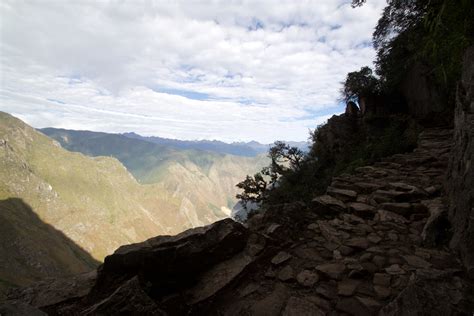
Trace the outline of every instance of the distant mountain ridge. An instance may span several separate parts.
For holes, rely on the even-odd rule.
[[[181,200],[181,207],[198,216],[194,221],[196,227],[210,220],[205,218],[211,209],[217,217],[231,216],[231,211],[237,202],[235,195],[239,192],[235,185],[244,179],[247,174],[254,174],[270,162],[264,154],[252,157],[227,154],[199,149],[186,149],[164,144],[158,144],[139,137],[130,138],[120,134],[111,134],[100,132],[80,131],[50,128],[40,130],[45,134],[59,142],[63,148],[90,156],[111,156],[119,160],[133,175],[142,184],[161,184],[175,197]]]
[[[267,153],[272,144],[262,144],[256,141],[244,142],[237,142],[227,143],[216,140],[181,140],[165,138],[154,136],[142,136],[133,132],[120,134],[130,138],[143,140],[157,144],[170,146],[175,148],[204,150],[218,153],[249,157],[254,157],[261,154]],[[300,141],[302,142],[289,141],[288,144],[299,148],[305,151],[307,151],[309,147],[309,142]]]

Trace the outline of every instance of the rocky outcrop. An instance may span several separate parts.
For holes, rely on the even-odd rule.
[[[428,273],[418,273],[415,277],[411,279],[407,287],[402,291],[398,297],[382,309],[379,315],[384,316],[441,315],[463,315],[472,308],[466,300],[464,294],[469,284],[464,280],[458,276],[453,276],[452,271],[431,271]]]
[[[52,299],[50,306],[38,305],[33,294],[26,297],[11,292],[9,304],[31,304],[20,308],[37,308],[48,313],[61,315],[80,314],[93,315],[102,314],[189,315],[408,315],[441,315],[469,314],[474,308],[473,286],[456,255],[446,244],[449,235],[439,235],[433,225],[439,224],[439,211],[445,204],[441,189],[450,154],[452,130],[430,129],[420,135],[418,148],[412,153],[393,155],[374,165],[358,168],[355,174],[335,177],[324,196],[316,197],[310,205],[300,202],[276,205],[250,218],[245,227],[228,219],[209,226],[191,230],[176,236],[157,237],[142,243],[122,247],[106,259],[91,292],[60,301]]]
[[[442,93],[440,93],[440,89],[437,88],[434,82],[434,78],[430,74],[431,70],[427,67],[420,63],[415,63],[409,70],[400,87],[401,92],[407,101],[408,112],[416,118],[421,119],[425,119],[431,116],[432,119],[433,114],[442,112],[446,108]]]
[[[449,218],[452,224],[454,234],[451,242],[451,246],[459,250],[463,259],[463,262],[471,277],[474,278],[474,192],[474,170],[472,165],[474,160],[474,47],[470,47],[465,54],[462,79],[458,86],[455,114],[454,126],[454,139],[452,153],[446,186],[449,194]]]
[[[212,267],[220,270],[220,277],[200,287],[188,295],[193,302],[198,301],[201,296],[211,296],[220,283],[224,287],[226,282],[225,278],[233,278],[248,262],[246,257],[242,256],[228,262],[234,255],[241,252],[246,244],[248,234],[246,229],[240,224],[230,219],[227,219],[208,226],[192,229],[175,236],[161,236],[150,239],[144,242],[120,247],[114,254],[107,257],[98,272],[98,280],[89,297],[94,300],[98,297],[108,296],[111,291],[121,287],[132,278],[138,278],[133,284],[134,289],[137,281],[146,290],[146,294],[157,300],[163,297],[194,286],[206,277],[204,273]],[[125,285],[126,289],[131,286]]]
[[[358,106],[352,101],[350,101],[346,104],[345,115],[348,116],[354,117],[359,115],[360,114],[360,110]]]

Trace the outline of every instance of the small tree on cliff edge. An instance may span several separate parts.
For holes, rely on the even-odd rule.
[[[264,201],[268,190],[274,187],[280,177],[286,175],[290,172],[294,172],[300,169],[305,157],[305,153],[296,147],[292,147],[281,141],[276,141],[272,147],[269,150],[268,157],[272,160],[269,166],[264,168],[253,176],[247,175],[245,180],[236,185],[238,188],[243,190],[243,192],[235,196],[241,201],[244,206],[249,202],[258,203]]]
[[[354,101],[359,101],[359,97],[365,96],[376,93],[378,90],[378,80],[373,74],[373,70],[369,67],[365,66],[358,71],[348,73],[341,92],[345,102]]]

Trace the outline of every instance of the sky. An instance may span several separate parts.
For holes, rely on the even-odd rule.
[[[1,0],[0,5],[0,111],[8,112],[37,128],[49,127],[110,132],[135,132],[143,135],[182,139],[214,139],[228,142],[255,140],[266,144],[278,140],[306,141],[311,130],[345,109],[340,100],[341,84],[347,73],[373,63],[375,53],[371,44],[371,35],[385,4],[385,0],[371,0],[359,8],[351,9],[350,0],[278,1],[263,0],[247,1],[177,1],[165,0],[121,1]]]

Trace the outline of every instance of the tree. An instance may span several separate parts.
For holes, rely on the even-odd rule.
[[[376,72],[379,76],[386,89],[396,89],[414,62],[419,62],[429,67],[440,88],[449,91],[454,91],[454,86],[460,74],[462,55],[466,48],[474,43],[474,0],[388,0],[373,34],[373,44],[377,51]],[[354,0],[355,6],[360,6],[365,1],[358,1]]]
[[[365,96],[376,93],[378,89],[378,80],[373,74],[373,70],[369,67],[365,66],[358,71],[348,73],[345,81],[343,84],[342,93],[343,97],[346,102],[353,101],[359,101],[359,98]]]
[[[243,190],[243,192],[235,196],[241,201],[244,206],[249,202],[259,203],[265,200],[268,190],[273,188],[277,183],[280,177],[286,175],[290,172],[294,172],[300,169],[305,157],[305,153],[296,147],[292,147],[281,141],[276,141],[273,146],[269,149],[268,157],[272,160],[268,167],[264,167],[261,171],[253,176],[247,175],[245,180],[236,185],[238,188]]]
[[[247,203],[250,202],[259,203],[263,200],[266,189],[268,184],[263,177],[262,173],[257,173],[253,176],[254,177],[247,175],[245,180],[241,182],[236,185],[238,188],[243,190],[242,194],[237,194],[236,197],[241,201],[243,206],[246,207]]]
[[[276,141],[269,151],[268,155],[271,160],[270,172],[279,175],[279,176],[285,174],[283,173],[289,169],[287,168],[294,170],[299,169],[303,160],[305,156],[303,152],[299,148],[290,146],[285,143],[280,141]]]
[[[362,6],[366,1],[367,0],[352,0],[352,4],[351,5],[353,8]]]

